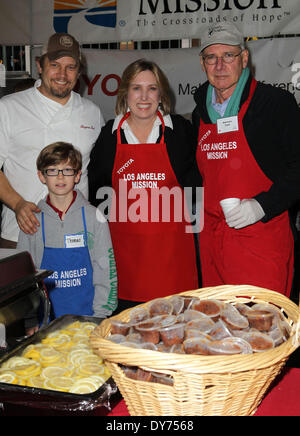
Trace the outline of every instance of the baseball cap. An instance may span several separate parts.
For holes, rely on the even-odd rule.
[[[78,41],[71,35],[67,33],[56,33],[49,37],[48,43],[44,46],[42,50],[42,55],[47,54],[48,58],[52,61],[65,56],[73,57],[75,60],[79,61],[81,57],[80,51],[80,47]]]
[[[213,25],[207,27],[203,30],[202,35],[200,39],[200,44],[201,52],[207,47],[214,44],[221,44],[237,46],[237,45],[242,47],[240,48],[244,48],[244,38],[242,34],[233,24],[229,23],[223,23],[219,24]]]

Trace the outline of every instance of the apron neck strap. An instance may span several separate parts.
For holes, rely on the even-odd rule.
[[[120,144],[121,144],[121,127],[126,120],[128,119],[131,113],[132,112],[127,112],[123,117],[120,122],[117,131],[117,143]],[[160,142],[160,144],[164,144],[164,140],[165,124],[163,118],[159,110],[157,113],[157,114],[161,122],[162,128],[162,136]]]
[[[162,136],[160,142],[161,145],[164,144],[165,140],[164,141],[165,125],[163,118],[163,117],[160,111],[158,111],[157,114],[161,122],[162,128]]]
[[[85,214],[84,207],[82,207],[82,216],[84,228],[85,238],[85,246],[88,246],[88,239],[87,228]]]
[[[43,243],[45,247],[45,235],[44,220],[44,212],[42,212],[41,216],[42,220],[41,218],[42,224],[42,231]]]
[[[85,246],[89,245],[88,244],[88,237],[86,221],[84,207],[81,208],[82,213],[82,217],[83,221],[84,229],[85,242]],[[45,232],[44,217],[44,213],[43,211],[41,215],[42,227],[42,235],[44,247],[45,247]]]
[[[249,94],[247,99],[243,104],[240,111],[239,116],[242,120],[249,106],[250,102],[252,98],[257,85],[257,83],[256,79],[253,78],[251,83],[250,88]]]

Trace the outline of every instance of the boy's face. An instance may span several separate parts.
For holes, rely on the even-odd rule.
[[[72,172],[73,168],[69,161],[54,165],[52,165],[46,168],[45,172],[38,171],[38,175],[41,182],[47,185],[50,194],[57,196],[66,196],[72,192],[73,192],[74,186],[80,181],[81,171],[75,172],[73,175]],[[55,174],[58,169],[59,171],[57,175],[52,175],[51,173]],[[62,170],[65,170],[63,175]]]

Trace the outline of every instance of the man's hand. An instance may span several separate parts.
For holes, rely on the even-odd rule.
[[[34,326],[36,327],[33,327],[26,329],[26,334],[27,336],[31,336],[36,333],[39,329],[39,326]]]
[[[18,201],[14,210],[18,224],[20,228],[24,233],[28,234],[32,234],[36,233],[40,224],[38,220],[35,215],[35,213],[40,213],[41,211],[37,206],[37,205],[31,202],[26,201],[22,199]]]
[[[235,207],[225,214],[226,224],[227,222],[228,226],[236,229],[240,229],[253,224],[259,221],[263,218],[265,214],[262,208],[258,202],[254,199],[243,199],[239,205]]]

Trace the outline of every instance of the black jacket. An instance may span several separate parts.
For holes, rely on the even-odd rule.
[[[243,121],[243,126],[248,143],[256,161],[264,173],[273,183],[268,192],[261,192],[255,198],[261,205],[265,213],[263,220],[265,222],[291,208],[300,198],[300,110],[295,99],[292,94],[282,89],[258,82],[257,86]],[[206,97],[208,82],[199,87],[194,96],[197,105],[193,112],[193,125],[196,132],[199,128],[200,118],[206,123],[211,123],[206,108]],[[249,77],[242,96],[240,106],[244,103],[249,94],[252,77]]]
[[[170,162],[179,184],[184,187],[202,186],[202,180],[196,163],[195,154],[196,143],[191,123],[179,115],[171,115],[173,125],[173,129],[165,127],[165,140]],[[102,130],[98,139],[92,151],[88,169],[89,187],[89,199],[92,204],[96,206],[100,203],[96,199],[97,190],[101,187],[106,186],[112,186],[112,174],[116,152],[117,135],[117,131],[112,132],[112,128],[114,120],[110,120]],[[127,143],[123,130],[121,128],[122,143]],[[160,142],[162,130],[160,125],[160,136],[156,142]]]

